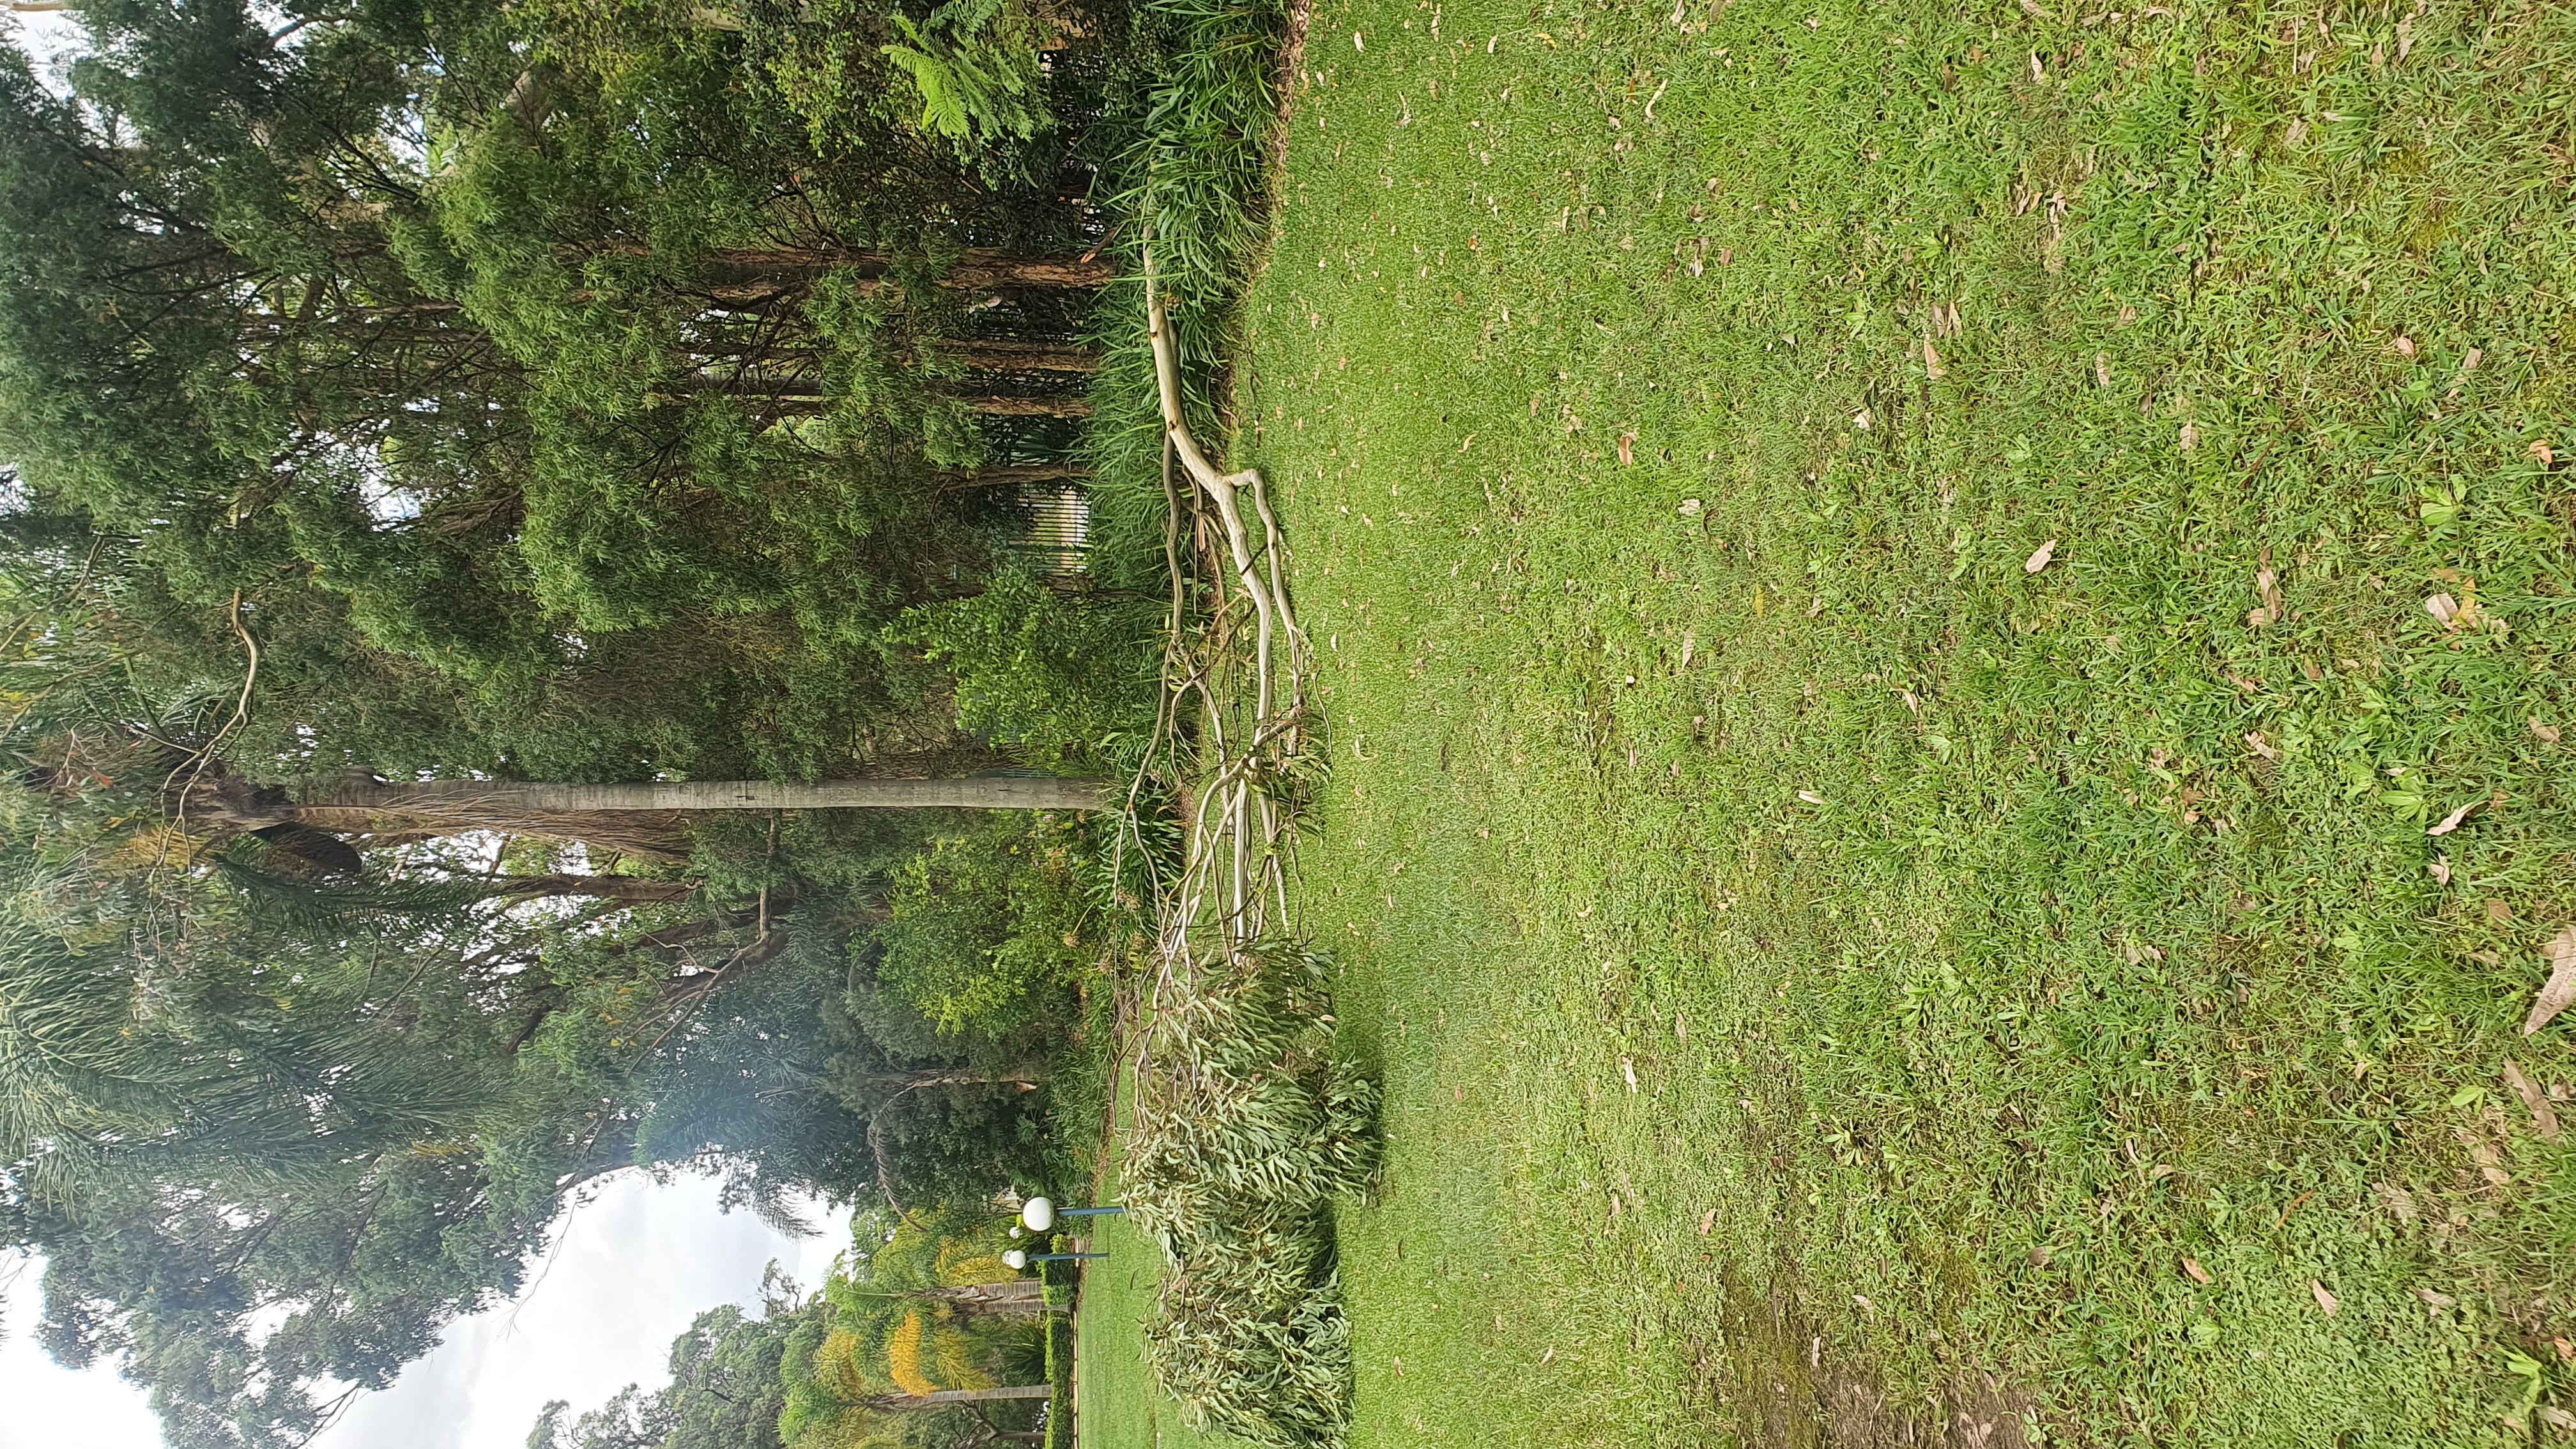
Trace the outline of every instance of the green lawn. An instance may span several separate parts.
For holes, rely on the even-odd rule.
[[[2539,7],[2098,14],[2075,6],[1688,2],[1684,7],[1370,3],[1318,10],[1295,101],[1278,251],[1249,298],[1236,458],[1261,465],[1284,495],[1302,617],[1317,641],[1335,774],[1301,859],[1303,927],[1339,951],[1345,1040],[1387,1083],[1385,1185],[1339,1225],[1360,1361],[1357,1445],[2448,1444],[2563,1438],[2547,1416],[2576,1400],[2576,1161],[2502,1076],[2509,1057],[2576,1122],[2576,1016],[2521,1038],[2547,940],[2576,917],[2571,688],[2576,357],[2576,11]],[[1085,1445],[1157,1443],[1139,1368],[1097,1330],[1084,1339]],[[1095,1276],[1086,1324],[1134,1322],[1151,1288],[1123,1264]]]
[[[1085,1264],[1076,1323],[1076,1350],[1080,1408],[1076,1423],[1081,1449],[1157,1449],[1239,1449],[1239,1440],[1193,1432],[1183,1421],[1178,1406],[1158,1390],[1143,1356],[1143,1329],[1154,1305],[1161,1254],[1158,1246],[1119,1216],[1094,1220],[1090,1247],[1111,1254],[1108,1259]]]

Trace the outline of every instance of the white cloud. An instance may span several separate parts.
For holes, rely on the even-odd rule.
[[[638,1172],[611,1178],[558,1228],[554,1247],[516,1301],[453,1325],[436,1351],[410,1366],[390,1389],[361,1400],[312,1449],[519,1449],[545,1401],[561,1398],[587,1410],[634,1381],[650,1387],[666,1382],[669,1343],[697,1314],[720,1303],[757,1304],[762,1273],[773,1258],[799,1283],[812,1288],[847,1241],[848,1212],[807,1211],[823,1232],[806,1240],[782,1236],[747,1212],[719,1213],[717,1181],[693,1176],[660,1188]]]
[[[660,1187],[638,1172],[610,1177],[557,1227],[552,1247],[516,1301],[453,1324],[437,1350],[408,1367],[391,1388],[362,1398],[312,1449],[519,1449],[544,1402],[563,1397],[580,1409],[593,1407],[629,1383],[666,1383],[668,1344],[700,1311],[724,1302],[756,1306],[765,1266],[774,1259],[801,1284],[812,1289],[847,1242],[849,1214],[810,1205],[805,1215],[823,1229],[811,1239],[781,1236],[747,1212],[720,1213],[715,1180],[689,1176]],[[104,1368],[72,1373],[51,1363],[28,1336],[39,1313],[38,1272],[31,1267],[0,1283],[6,1294],[6,1339],[0,1345],[0,1449],[156,1449],[161,1440],[139,1392]]]
[[[56,1366],[32,1337],[41,1312],[41,1261],[16,1253],[0,1256],[0,1358],[0,1449],[52,1449],[75,1444],[85,1449],[158,1449],[158,1422],[146,1407],[144,1392],[123,1381],[106,1365],[76,1372]]]

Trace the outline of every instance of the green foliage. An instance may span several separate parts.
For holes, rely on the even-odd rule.
[[[920,23],[893,12],[885,17],[903,38],[879,49],[905,76],[923,105],[916,125],[970,149],[1003,140],[1026,140],[1049,123],[1036,104],[1040,73],[1037,41],[1045,39],[1024,0],[947,0]]]
[[[893,125],[934,139],[996,176],[1025,163],[1028,142],[1056,126],[1043,52],[1060,47],[1075,22],[1063,7],[1024,0],[949,0],[922,14],[856,0],[820,0],[781,14],[774,6],[753,5],[745,13],[752,53],[761,58],[765,77],[809,128],[814,148],[827,155],[847,150],[871,131]]]
[[[997,744],[1020,751],[1034,764],[1056,769],[1130,765],[1141,753],[1153,724],[1158,655],[1151,643],[1157,612],[1153,605],[1105,601],[1058,592],[1021,566],[997,568],[980,594],[912,610],[898,635],[953,677],[960,725]]]
[[[1018,1279],[998,1256],[1007,1240],[987,1204],[974,1209],[934,1209],[893,1220],[865,1211],[853,1220],[853,1245],[826,1280],[820,1298],[829,1313],[793,1342],[785,1371],[788,1396],[778,1429],[788,1449],[839,1449],[860,1443],[952,1444],[968,1426],[1016,1428],[1033,1410],[1022,1401],[983,1405],[980,1411],[880,1411],[869,1401],[881,1397],[1021,1382],[1032,1360],[1043,1359],[1042,1322],[1030,1313],[996,1313],[950,1291]]]
[[[1267,1446],[1339,1445],[1347,1432],[1352,1370],[1350,1332],[1333,1263],[1330,1203],[1363,1189],[1373,1161],[1374,1086],[1335,1058],[1322,996],[1326,961],[1273,947],[1234,965],[1211,959],[1157,999],[1144,1041],[1123,1165],[1125,1199],[1136,1221],[1162,1245],[1170,1269],[1147,1334],[1147,1354],[1159,1381],[1201,1428],[1215,1428]]]
[[[1070,30],[1032,6],[968,5],[862,27],[867,96],[820,145],[763,74],[776,15],[633,3],[250,8],[100,0],[79,10],[96,49],[57,96],[14,49],[0,56],[0,453],[14,470],[0,524],[0,692],[13,768],[0,808],[10,854],[0,938],[0,1222],[48,1258],[46,1342],[71,1361],[110,1356],[152,1390],[179,1449],[276,1449],[318,1429],[326,1385],[383,1385],[454,1317],[514,1291],[564,1194],[618,1169],[722,1171],[730,1199],[779,1217],[795,1187],[877,1192],[971,1201],[1046,1172],[1047,1059],[1097,937],[1096,876],[1075,846],[1022,863],[984,936],[933,898],[953,887],[989,905],[1006,869],[972,826],[891,935],[967,947],[957,957],[851,948],[896,865],[945,819],[726,821],[697,832],[699,895],[681,905],[517,899],[507,874],[539,846],[235,827],[189,808],[333,772],[580,780],[972,771],[997,762],[960,727],[951,677],[899,629],[981,593],[1018,517],[952,470],[1055,459],[1070,428],[979,422],[953,339],[1078,336],[1088,307],[1071,289],[1008,286],[1000,303],[941,284],[961,259],[1074,257],[1105,230],[1062,182],[1072,147],[1039,46]],[[962,614],[949,622],[982,725],[1034,758],[1086,761],[1135,728],[1139,624],[1116,606],[1063,605],[1043,640]],[[650,1438],[634,1399],[580,1433]]]
[[[828,1315],[819,1297],[804,1303],[771,1301],[763,1317],[751,1318],[738,1305],[723,1305],[701,1314],[671,1345],[669,1384],[647,1394],[632,1384],[598,1408],[567,1422],[571,1406],[562,1400],[547,1404],[526,1442],[529,1449],[782,1449],[781,1413],[789,1404],[789,1365],[810,1352]]]
[[[1097,955],[1099,916],[1085,894],[1082,869],[1087,843],[1080,821],[1041,816],[1033,824],[1004,817],[938,841],[899,870],[889,892],[889,920],[877,933],[884,952],[876,973],[944,1032],[1002,1037],[1040,1012],[1053,1011],[1072,979]]]

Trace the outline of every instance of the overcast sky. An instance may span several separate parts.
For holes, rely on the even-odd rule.
[[[638,1172],[607,1179],[597,1194],[558,1224],[550,1257],[516,1301],[453,1325],[436,1351],[411,1366],[392,1388],[361,1400],[313,1449],[520,1449],[543,1403],[559,1397],[587,1410],[631,1382],[664,1384],[669,1343],[702,1310],[728,1301],[756,1308],[764,1267],[775,1258],[802,1286],[813,1288],[848,1240],[848,1213],[807,1212],[825,1228],[812,1239],[783,1238],[747,1212],[719,1213],[714,1180],[688,1177],[658,1188]],[[104,1369],[72,1374],[52,1364],[29,1337],[38,1312],[37,1274],[20,1259],[0,1258],[0,1319],[7,1329],[0,1356],[0,1449],[159,1449],[161,1440],[140,1393]]]

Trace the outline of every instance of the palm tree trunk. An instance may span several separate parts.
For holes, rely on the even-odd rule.
[[[1052,1394],[1051,1386],[1043,1384],[982,1389],[942,1390],[920,1395],[888,1395],[868,1401],[867,1407],[882,1411],[914,1411],[936,1409],[958,1405],[1013,1400],[1046,1399]]]
[[[1092,810],[1104,806],[1108,789],[1105,781],[1032,776],[990,775],[943,779],[870,779],[806,782],[736,781],[675,781],[599,784],[486,781],[367,782],[344,785],[298,798],[292,818],[322,825],[315,812],[352,811],[394,816],[487,816],[497,822],[537,816],[631,811],[687,813],[739,810],[797,810],[859,808],[942,808]]]

